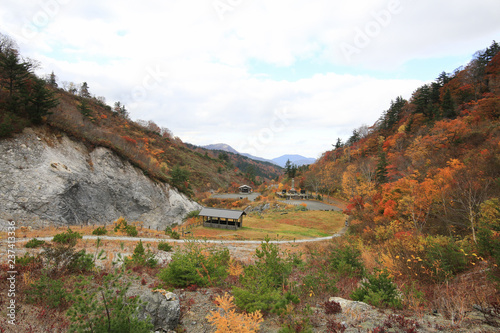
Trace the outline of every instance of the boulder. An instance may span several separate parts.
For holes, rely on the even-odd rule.
[[[363,302],[357,301],[348,300],[338,297],[332,297],[328,300],[331,302],[334,301],[340,304],[341,308],[342,308],[342,312],[359,312],[373,310],[374,308],[370,305]]]
[[[178,326],[180,318],[180,306],[179,297],[175,294],[161,289],[153,290],[140,286],[132,287],[127,291],[127,296],[138,296],[142,303],[139,307],[138,312],[138,318],[144,320],[149,316],[150,319],[154,326],[154,331],[167,332],[173,330]]]

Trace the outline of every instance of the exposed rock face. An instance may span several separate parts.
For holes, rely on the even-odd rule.
[[[167,184],[155,182],[144,175],[142,171],[121,158],[109,149],[101,147],[90,150],[83,144],[75,141],[64,135],[47,134],[45,129],[27,129],[15,138],[0,141],[0,229],[4,229],[9,218],[16,221],[17,226],[23,225],[37,227],[49,224],[71,225],[91,223],[100,224],[108,224],[122,216],[130,221],[143,221],[145,226],[161,229],[173,223],[179,223],[187,212],[201,208],[198,204],[192,201]]]

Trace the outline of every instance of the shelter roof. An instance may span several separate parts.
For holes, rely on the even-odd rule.
[[[243,211],[225,209],[211,208],[203,207],[198,216],[214,217],[230,219],[235,219],[235,220],[239,219],[242,215],[246,215],[247,214]]]

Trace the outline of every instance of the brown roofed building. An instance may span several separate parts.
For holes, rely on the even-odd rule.
[[[204,207],[200,212],[199,216],[203,217],[203,223],[204,227],[211,227],[216,228],[231,229],[235,230],[242,227],[243,215],[247,214],[243,211],[225,209],[209,208]]]

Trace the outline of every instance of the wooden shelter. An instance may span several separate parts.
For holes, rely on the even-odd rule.
[[[243,211],[225,209],[209,208],[204,207],[199,214],[203,219],[203,223],[204,227],[211,227],[216,228],[231,229],[236,230],[242,226],[243,219],[243,215],[247,214]]]
[[[251,187],[247,185],[243,185],[239,187],[239,192],[242,193],[252,193],[252,187]]]

